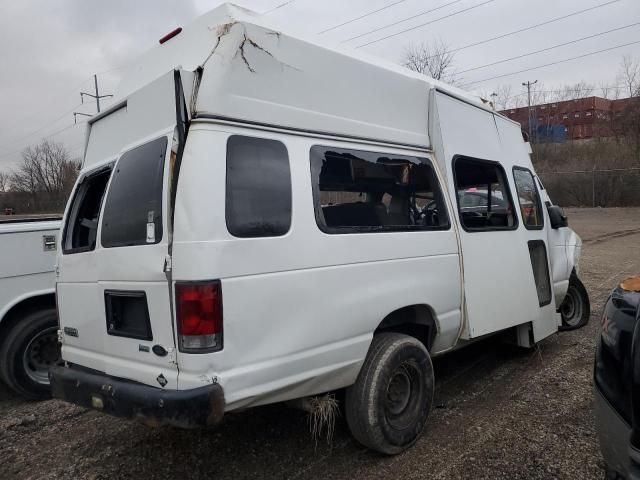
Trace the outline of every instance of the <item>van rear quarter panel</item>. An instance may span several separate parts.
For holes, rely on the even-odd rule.
[[[457,339],[461,318],[461,282],[458,249],[454,230],[330,235],[320,231],[315,221],[309,157],[310,148],[316,144],[418,156],[426,154],[348,142],[300,137],[287,134],[208,124],[194,124],[190,131],[181,169],[176,205],[173,256],[173,280],[178,281],[217,279],[222,281],[224,328],[224,350],[204,355],[179,354],[179,388],[195,388],[216,377],[225,390],[228,409],[289,399],[344,387],[354,382],[367,351],[375,328],[390,312],[408,305],[428,304],[436,316],[440,348],[453,346]],[[231,133],[280,140],[287,146],[292,174],[292,221],[290,231],[282,237],[243,239],[232,237],[227,231],[225,219],[226,142]]]

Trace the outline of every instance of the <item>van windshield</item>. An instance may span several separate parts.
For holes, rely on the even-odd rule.
[[[101,239],[102,246],[106,248],[160,243],[162,236],[162,202],[164,163],[167,146],[167,137],[162,137],[124,153],[116,165],[106,201],[103,215]]]

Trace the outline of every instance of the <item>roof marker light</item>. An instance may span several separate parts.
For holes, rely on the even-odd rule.
[[[182,27],[178,27],[161,38],[159,41],[160,44],[163,44],[174,37],[178,35],[182,31]]]

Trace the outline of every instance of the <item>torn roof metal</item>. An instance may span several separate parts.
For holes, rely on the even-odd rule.
[[[317,39],[289,33],[263,16],[231,4],[223,4],[184,28],[180,34],[142,55],[127,71],[118,89],[118,96],[123,98],[175,68],[193,71],[202,68],[202,79],[195,103],[195,113],[313,131],[331,133],[424,147],[431,146],[428,132],[429,90],[434,87],[484,108],[476,98],[460,90],[411,71],[395,64],[351,50],[328,45]]]

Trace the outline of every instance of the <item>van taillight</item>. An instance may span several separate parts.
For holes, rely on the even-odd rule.
[[[194,282],[176,283],[175,288],[176,310],[176,317],[178,334],[179,350],[188,353],[204,353],[221,350],[223,345],[222,298],[221,285],[219,281],[211,281],[209,282]]]

